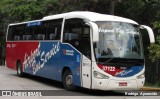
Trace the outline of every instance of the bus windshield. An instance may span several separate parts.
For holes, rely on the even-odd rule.
[[[95,45],[94,43],[94,48],[96,57],[96,61],[97,59],[100,63],[100,60],[108,59],[110,60],[111,59],[117,58],[124,59],[143,59],[143,54],[141,40],[141,36],[139,32],[139,26],[135,24],[128,23],[122,22],[121,22],[103,21],[97,21],[96,24],[98,25],[99,37],[99,43],[98,41]]]

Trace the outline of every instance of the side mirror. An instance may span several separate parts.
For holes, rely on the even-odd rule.
[[[99,40],[99,35],[97,23],[96,25],[95,23],[90,21],[89,24],[90,25],[92,29],[91,28],[93,38],[93,42],[98,42]]]
[[[96,25],[95,23],[85,19],[84,22],[85,24],[90,26],[91,27],[90,32],[92,33],[93,41],[94,42],[99,42],[99,35],[97,23]]]
[[[150,40],[150,43],[155,43],[155,39],[153,31],[150,27],[145,25],[141,25],[140,28],[142,29],[146,29],[148,32]]]

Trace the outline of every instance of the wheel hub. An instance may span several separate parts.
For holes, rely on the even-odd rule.
[[[72,76],[73,75],[68,75],[66,78],[66,84],[67,86],[71,86],[72,84],[72,79],[73,81]]]

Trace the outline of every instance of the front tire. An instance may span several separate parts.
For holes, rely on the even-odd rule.
[[[22,69],[22,65],[20,61],[18,62],[17,63],[17,75],[20,77],[24,76],[23,70]]]
[[[63,75],[63,83],[64,87],[68,90],[75,90],[76,88],[73,84],[73,78],[72,74],[70,70],[66,70]]]

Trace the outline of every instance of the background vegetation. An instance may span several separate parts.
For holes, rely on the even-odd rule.
[[[158,61],[160,58],[160,35],[159,37],[160,29],[160,0],[1,0],[0,3],[0,64],[4,64],[5,58],[5,37],[8,23],[12,23],[40,19],[45,16],[54,14],[67,12],[72,11],[81,11],[79,10],[88,11],[92,11],[100,13],[108,14],[112,14],[132,19],[136,21],[141,24],[145,24],[148,25],[153,28],[157,39],[155,44],[150,45],[148,40],[148,35],[145,33],[143,33],[144,51],[145,55],[146,67],[146,81],[149,83],[158,83],[157,80],[160,80],[160,62]]]

